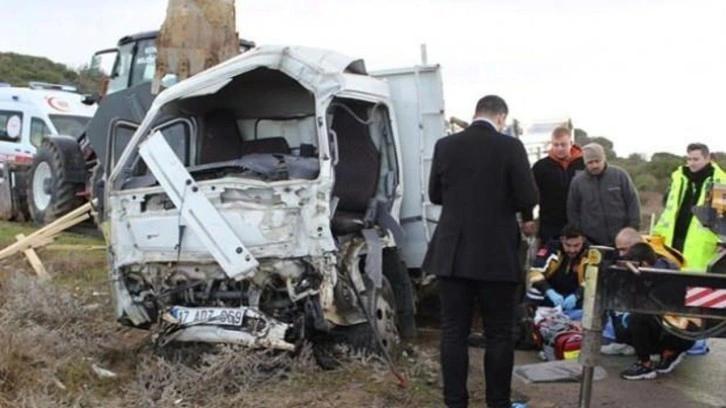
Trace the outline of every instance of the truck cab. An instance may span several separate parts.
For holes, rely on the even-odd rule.
[[[141,121],[117,120],[111,124],[109,147],[101,159],[110,166],[105,184],[102,228],[109,244],[110,275],[118,320],[125,325],[142,328],[161,327],[161,341],[223,342],[291,350],[306,340],[341,336],[354,347],[394,349],[400,337],[411,337],[415,331],[413,286],[428,281],[420,266],[440,209],[425,200],[434,142],[446,135],[440,67],[435,64],[369,73],[362,60],[326,50],[301,47],[261,46],[161,91]]]

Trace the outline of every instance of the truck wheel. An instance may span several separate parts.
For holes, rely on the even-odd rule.
[[[382,267],[384,275],[390,283],[396,300],[397,320],[397,325],[402,339],[411,340],[415,338],[417,330],[416,328],[414,292],[413,286],[407,266],[400,257],[399,252],[397,248],[386,248],[383,252]]]
[[[396,304],[396,298],[392,287],[387,277],[383,275],[382,280],[382,284],[380,289],[372,288],[368,291],[372,293],[372,298],[364,297],[363,299],[368,309],[368,314],[373,320],[374,325],[378,334],[381,338],[383,346],[391,356],[396,356],[400,351],[400,335],[398,329],[398,317]],[[381,352],[380,347],[370,324],[367,322],[361,325],[356,325],[349,327],[354,329],[347,335],[347,342],[355,349],[359,349],[363,351]]]
[[[5,162],[0,170],[0,220],[9,221],[25,222],[29,220],[26,192],[27,174],[27,167],[21,166],[16,166],[9,163]]]
[[[55,143],[45,140],[38,149],[31,168],[28,175],[27,190],[28,205],[32,219],[36,224],[43,225],[49,223],[82,204],[82,199],[76,194],[83,190],[83,185],[76,182],[68,181],[61,151]]]
[[[378,354],[382,353],[374,332],[369,322],[365,322],[354,325],[334,327],[329,333],[317,333],[313,340],[315,360],[324,369],[332,369],[337,367],[341,357],[339,346],[346,346],[352,351],[367,354],[374,353]],[[400,345],[400,337],[397,326],[396,299],[392,288],[387,278],[384,275],[381,289],[375,289],[369,279],[366,279],[366,284],[371,286],[362,297],[363,301],[381,339],[384,347],[394,359],[398,357],[402,351]]]

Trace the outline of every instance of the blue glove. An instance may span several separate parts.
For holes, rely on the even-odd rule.
[[[553,289],[548,289],[545,293],[545,294],[555,306],[562,306],[564,302],[564,299],[562,295],[561,295]]]
[[[575,294],[571,294],[564,299],[563,305],[563,309],[568,311],[572,310],[576,307],[578,299],[577,298]]]

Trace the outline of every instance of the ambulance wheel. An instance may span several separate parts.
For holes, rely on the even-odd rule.
[[[83,184],[69,181],[67,176],[63,158],[63,151],[54,143],[46,138],[37,151],[28,175],[27,190],[28,206],[32,220],[37,224],[42,225],[49,223],[81,205],[83,201],[77,194],[83,190]]]

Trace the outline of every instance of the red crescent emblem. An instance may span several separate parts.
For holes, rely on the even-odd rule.
[[[47,100],[48,104],[54,109],[59,111],[66,112],[70,111],[70,106],[69,104],[66,100],[58,99],[55,97],[48,97]]]

